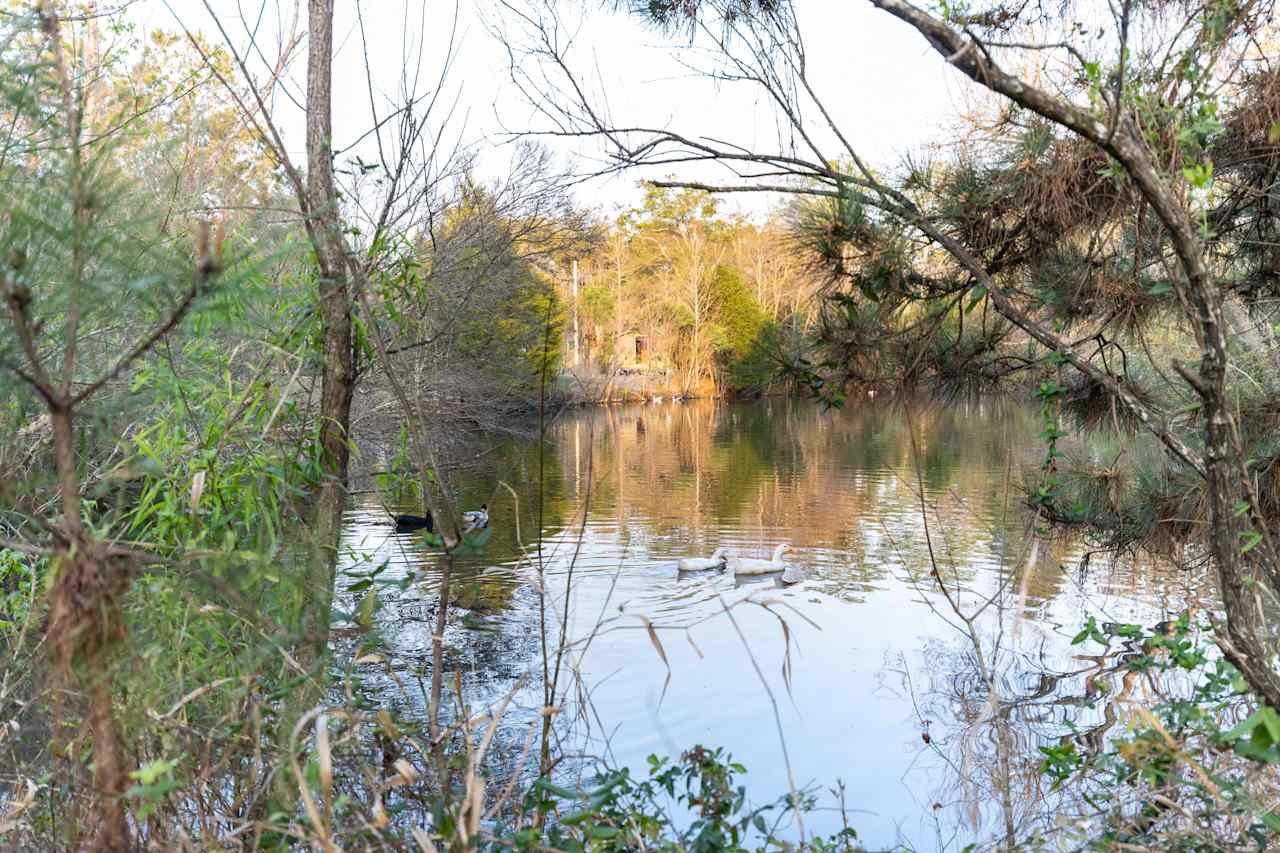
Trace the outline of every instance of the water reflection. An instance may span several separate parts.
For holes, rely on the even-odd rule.
[[[1024,839],[1055,824],[1055,798],[1039,771],[1040,747],[1074,735],[1093,747],[1150,685],[1123,673],[1115,658],[1090,658],[1069,642],[1085,618],[1153,624],[1207,594],[1193,579],[1148,562],[1093,559],[1079,542],[1037,540],[1018,500],[1022,471],[1037,459],[1035,414],[1021,409],[974,404],[914,409],[919,472],[903,410],[859,403],[834,414],[800,401],[774,400],[739,407],[708,402],[592,409],[557,423],[538,464],[538,443],[504,445],[464,486],[463,505],[489,504],[494,534],[484,553],[460,560],[452,581],[446,684],[459,683],[472,706],[495,702],[522,676],[529,680],[503,724],[510,744],[520,744],[542,704],[539,587],[546,586],[549,638],[560,637],[559,613],[567,612],[569,702],[555,734],[565,753],[603,755],[641,770],[648,753],[673,754],[696,743],[724,746],[749,769],[748,792],[760,801],[786,792],[788,775],[777,727],[781,725],[796,783],[827,788],[840,778],[860,836],[872,849],[902,841],[923,850]],[[384,510],[371,498],[347,516],[348,571],[385,564],[386,591],[379,627],[392,676],[368,666],[363,685],[410,715],[424,711],[411,691],[392,690],[397,677],[426,677],[438,578],[435,557],[410,536],[393,535]],[[780,542],[791,543],[790,561],[807,569],[808,581],[782,589],[772,577],[739,579],[716,572],[680,575],[674,560],[723,547],[763,558]],[[953,599],[938,594],[916,484],[922,484],[933,551]],[[806,829],[827,832],[840,826],[833,810],[813,816]],[[357,606],[340,585],[339,609]],[[1110,681],[1110,700],[1097,702],[1102,681]],[[514,488],[519,505],[499,484]]]

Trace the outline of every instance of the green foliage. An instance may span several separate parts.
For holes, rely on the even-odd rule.
[[[387,462],[385,468],[375,475],[379,490],[393,506],[420,506],[423,500],[421,480],[410,453],[410,438],[407,424],[402,423],[396,439],[396,453]]]
[[[502,306],[502,313],[493,328],[493,342],[498,348],[492,355],[504,360],[508,359],[518,365],[518,375],[523,381],[522,387],[531,391],[543,377],[553,377],[559,372],[564,331],[565,313],[556,291],[546,279],[532,272],[528,279],[515,295]]]
[[[318,479],[319,466],[305,413],[271,382],[244,381],[224,350],[194,338],[181,348],[181,373],[176,373],[168,360],[152,361],[134,375],[134,398],[145,405],[149,421],[120,442],[124,460],[96,485],[98,527],[123,539],[148,543],[150,551],[176,561],[172,570],[142,576],[127,601],[134,654],[150,666],[141,672],[130,671],[127,688],[134,702],[165,708],[202,685],[246,678],[276,657],[274,646],[264,642],[263,625],[277,626],[286,636],[302,630],[298,604],[315,593],[306,590],[309,549],[296,524]],[[243,697],[240,690],[218,690],[184,707],[188,719],[216,719]],[[124,720],[131,733],[141,737],[146,721]],[[163,680],[147,675],[156,670],[174,674]]]
[[[527,246],[528,232],[537,229],[510,216],[496,192],[464,179],[462,196],[445,210],[442,225],[430,243],[388,238],[374,246],[379,297],[375,321],[389,340],[394,370],[424,377],[436,395],[460,404],[484,401],[519,406],[537,399],[544,374],[551,381],[559,371],[566,313],[558,292],[532,261],[538,251]]]
[[[33,606],[40,605],[43,580],[46,576],[46,561],[12,550],[0,549],[0,636],[15,629],[20,629],[27,624]]]
[[[597,283],[593,283],[582,287],[579,294],[579,305],[583,318],[588,322],[603,325],[613,320],[616,306],[616,300],[608,287]]]
[[[1037,748],[1045,757],[1041,763],[1040,770],[1053,781],[1055,789],[1060,787],[1071,779],[1084,762],[1084,758],[1076,749],[1074,742],[1068,741],[1056,745],[1044,746]]]
[[[808,811],[815,805],[811,796],[801,793],[794,802],[789,795],[760,807],[750,807],[737,777],[747,771],[721,750],[697,746],[683,753],[677,761],[650,755],[648,779],[634,780],[627,768],[601,773],[592,788],[578,792],[542,779],[535,783],[525,797],[525,811],[551,816],[544,828],[534,826],[505,833],[499,828],[494,849],[509,845],[518,850],[598,851],[604,853],[640,850],[700,853],[744,853],[748,851],[797,850],[794,843],[775,834],[784,819],[797,810]],[[846,828],[829,837],[813,839],[802,849],[817,851],[858,850],[856,831]],[[682,826],[673,815],[685,811],[691,816]]]
[[[794,234],[798,242],[822,261],[843,273],[846,248],[850,245],[865,245],[875,232],[866,207],[856,195],[843,186],[840,194],[834,197],[804,198],[796,203],[792,216]]]
[[[769,339],[773,331],[773,325],[747,289],[740,272],[735,268],[722,265],[716,268],[711,281],[711,297],[716,307],[716,351],[728,388],[735,392],[761,389],[772,379],[775,371],[768,352]]]
[[[1056,375],[1040,382],[1032,393],[1041,404],[1042,430],[1039,436],[1045,445],[1045,456],[1041,463],[1042,479],[1031,498],[1033,506],[1050,507],[1058,498],[1059,481],[1057,475],[1060,452],[1057,443],[1068,435],[1060,427],[1060,400],[1063,390]],[[1051,357],[1051,364],[1060,367],[1065,361],[1055,352]]]
[[[717,214],[720,200],[710,192],[694,189],[675,189],[648,184],[644,187],[645,193],[641,208],[641,227],[661,230],[697,227],[709,224]]]
[[[461,266],[473,265],[493,270],[484,286],[493,287],[497,277],[503,286],[495,289],[497,301],[475,311],[464,310],[458,342],[460,357],[474,364],[494,367],[506,373],[514,394],[535,396],[542,378],[558,374],[565,316],[557,291],[521,254],[517,244],[498,234],[485,242],[478,239],[463,249]],[[454,233],[467,233],[471,228],[483,234],[490,229],[501,231],[483,220],[487,196],[478,190],[479,199],[450,211]]]
[[[456,556],[464,556],[480,552],[492,537],[492,526],[486,526],[476,530],[464,533],[461,541],[451,552]],[[442,535],[425,531],[419,534],[428,547],[435,548],[443,548],[444,540]]]
[[[134,801],[134,812],[140,820],[145,820],[165,797],[181,787],[181,782],[173,776],[178,765],[178,761],[161,759],[143,765],[128,775],[137,783],[127,790],[125,796]]]
[[[527,269],[515,284],[515,290],[499,304],[493,316],[473,316],[463,325],[459,339],[459,354],[478,365],[497,366],[506,376],[511,393],[535,398],[542,376],[553,377],[559,372],[564,322],[564,311],[555,289],[531,269]]]
[[[641,375],[655,368],[670,368],[612,392],[665,394],[756,393],[774,381],[784,354],[803,349],[812,324],[812,276],[798,257],[781,210],[763,222],[720,212],[715,196],[702,191],[648,186],[643,203],[616,218],[594,252],[581,260],[582,284],[577,301],[586,358],[602,367],[638,368]]]
[[[269,384],[236,385],[229,372],[216,372],[222,357],[194,341],[185,353],[189,370],[179,378],[164,363],[155,363],[139,371],[132,384],[136,393],[150,392],[153,421],[130,436],[129,461],[97,487],[119,517],[125,537],[149,541],[163,549],[184,550],[218,548],[229,551],[257,546],[271,552],[281,533],[277,527],[286,507],[303,497],[317,474],[313,458],[298,454],[296,446],[277,444],[267,429],[282,426],[300,427],[297,405],[280,400]]]
[[[1081,750],[1075,738],[1042,747],[1041,771],[1058,787],[1071,780],[1080,798],[1075,801],[1090,829],[1080,840],[1090,849],[1108,849],[1116,844],[1153,849],[1270,849],[1280,838],[1280,824],[1253,782],[1258,773],[1280,771],[1280,715],[1249,694],[1238,670],[1216,653],[1209,632],[1194,624],[1189,611],[1150,630],[1134,624],[1098,623],[1091,617],[1075,639],[1076,644],[1091,641],[1107,647],[1104,660],[1112,657],[1112,641],[1121,640],[1118,671],[1161,685],[1159,703],[1134,715],[1131,730],[1108,739],[1099,750]],[[1097,690],[1093,701],[1110,702],[1105,690]]]

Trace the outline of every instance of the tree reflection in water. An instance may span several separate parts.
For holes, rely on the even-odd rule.
[[[1074,814],[1070,786],[1056,792],[1041,770],[1042,748],[1069,740],[1094,753],[1133,716],[1173,687],[1126,669],[1126,657],[1139,651],[1118,638],[1099,656],[1096,645],[1070,645],[1085,617],[1152,624],[1209,595],[1195,574],[1150,560],[1090,558],[1083,542],[1037,537],[1019,499],[1022,470],[1037,460],[1035,413],[991,404],[913,408],[915,446],[902,409],[879,403],[830,414],[799,400],[771,400],[740,407],[711,401],[577,411],[550,429],[539,527],[536,454],[529,443],[513,442],[484,453],[461,485],[464,505],[478,505],[508,482],[519,498],[490,500],[493,535],[484,553],[457,561],[445,638],[445,716],[456,720],[457,688],[473,709],[494,706],[521,682],[494,740],[508,769],[520,762],[531,722],[542,718],[540,637],[558,640],[564,623],[569,691],[553,735],[561,773],[592,766],[574,757],[599,754],[641,770],[648,753],[675,754],[699,741],[725,747],[748,767],[748,794],[759,803],[786,791],[786,777],[767,697],[753,671],[749,647],[779,703],[782,724],[798,781],[823,789],[844,778],[849,807],[865,842],[874,848],[901,840],[917,848],[1020,843]],[[429,642],[439,588],[435,557],[385,535],[369,506],[349,516],[348,541],[412,583],[387,595],[377,618],[390,673],[369,664],[358,666],[366,693],[412,719],[426,711],[407,684],[430,673]],[[811,579],[783,590],[771,579],[742,585],[719,573],[681,579],[674,569],[676,557],[710,553],[718,546],[761,557],[783,540]],[[540,540],[547,563],[543,577],[531,570],[528,555]],[[745,646],[722,612],[727,604],[742,623]],[[542,589],[551,615],[545,630],[537,618]],[[936,564],[930,560],[921,511],[923,498]],[[838,818],[819,813],[811,821],[827,832]],[[748,605],[776,600],[770,611]]]
[[[1024,519],[1023,553],[1013,555],[993,586],[956,567],[953,556],[966,553],[954,541],[939,502],[963,503],[954,495],[934,501],[920,488],[916,493],[926,525],[926,552],[914,556],[920,568],[903,572],[930,610],[956,630],[952,639],[930,640],[920,654],[897,653],[885,665],[885,676],[911,704],[920,733],[917,761],[930,779],[928,809],[935,813],[935,841],[940,850],[954,846],[963,826],[971,837],[987,837],[992,844],[1008,850],[1063,832],[1090,834],[1087,823],[1098,811],[1080,807],[1081,790],[1070,785],[1055,787],[1044,772],[1045,748],[1069,743],[1088,760],[1108,748],[1108,735],[1120,733],[1138,716],[1150,719],[1149,709],[1176,696],[1190,696],[1192,675],[1184,672],[1160,672],[1140,667],[1152,649],[1127,636],[1136,626],[1105,622],[1093,635],[1107,640],[1102,654],[1086,654],[1083,646],[1064,645],[1060,633],[1074,634],[1079,625],[1046,624],[1044,610],[1058,592],[1043,594],[1046,563],[1069,575],[1060,557],[1069,540],[1046,541],[1029,531],[1035,519]],[[1194,613],[1205,588],[1184,582],[1179,591],[1165,592]],[[1157,633],[1167,633],[1173,623],[1166,619],[1150,627]],[[1136,788],[1126,802],[1130,809],[1141,802]],[[1001,538],[1002,530],[991,529],[992,538]],[[1103,607],[1112,602],[1104,600],[1089,603]]]

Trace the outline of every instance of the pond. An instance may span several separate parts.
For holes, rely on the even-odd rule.
[[[1073,737],[1085,750],[1124,726],[1129,702],[1145,702],[1152,685],[1126,675],[1119,662],[1127,647],[1071,644],[1084,621],[1154,625],[1212,595],[1200,578],[1157,562],[1092,554],[1081,540],[1038,537],[1020,496],[1043,453],[1036,411],[985,403],[900,407],[867,398],[830,412],[806,401],[772,399],[743,405],[701,401],[579,410],[553,424],[539,464],[536,442],[508,444],[492,452],[460,487],[465,509],[488,501],[493,533],[483,552],[461,559],[453,583],[448,684],[460,683],[471,707],[486,707],[515,692],[501,723],[514,761],[542,705],[542,625],[550,647],[567,639],[561,686],[571,686],[555,732],[564,774],[587,771],[589,755],[645,773],[649,754],[674,756],[696,744],[722,747],[749,770],[743,779],[753,803],[770,802],[794,787],[813,791],[820,807],[786,833],[832,833],[846,818],[869,848],[955,849],[1050,831],[1060,819],[1039,749]],[[375,494],[358,496],[345,523],[346,577],[385,564],[382,577],[404,583],[387,588],[378,616],[386,663],[364,665],[363,687],[408,713],[424,713],[423,693],[403,684],[428,672],[439,559],[412,535],[395,535]],[[719,572],[680,574],[675,560],[720,548],[765,558],[779,542],[791,545],[785,560],[808,574],[799,584]],[[338,607],[352,612],[360,595],[340,593]],[[931,572],[935,565],[949,592],[944,596]],[[334,641],[340,654],[353,648],[341,635]],[[544,498],[538,512],[540,463]]]

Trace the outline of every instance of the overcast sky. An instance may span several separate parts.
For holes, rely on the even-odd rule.
[[[964,83],[911,29],[861,0],[798,0],[798,14],[807,46],[811,77],[835,118],[859,150],[880,165],[895,165],[905,152],[943,138],[943,130],[959,111]],[[510,82],[507,53],[490,31],[504,22],[491,0],[459,0],[459,5],[401,0],[364,0],[360,5],[369,39],[374,92],[395,93],[404,72],[417,70],[435,85],[456,19],[455,56],[445,87],[448,103],[456,103],[453,132],[482,147],[481,169],[494,175],[502,170],[512,154],[508,132],[538,129],[538,119]],[[606,10],[590,0],[560,5],[565,19],[579,28],[571,58],[577,70],[607,95],[614,119],[621,123],[669,127],[686,135],[705,134],[746,146],[777,147],[776,123],[768,106],[745,84],[716,84],[689,71],[672,55],[671,44],[627,15]],[[356,13],[357,0],[336,0],[334,109],[335,147],[342,150],[370,126],[366,77]],[[138,0],[128,14],[145,27],[177,28],[178,22],[220,41],[202,0]],[[639,200],[638,173],[584,184],[577,192],[583,204],[605,210]],[[209,0],[239,47],[246,45],[245,18],[259,15],[261,0]],[[293,13],[294,0],[269,0],[259,29],[271,42]],[[301,154],[300,112],[282,100],[279,107],[291,146]],[[593,143],[557,147],[584,168],[600,152]],[[306,51],[300,51],[294,67],[294,95],[300,103]],[[729,206],[760,211],[770,199],[735,197]]]

